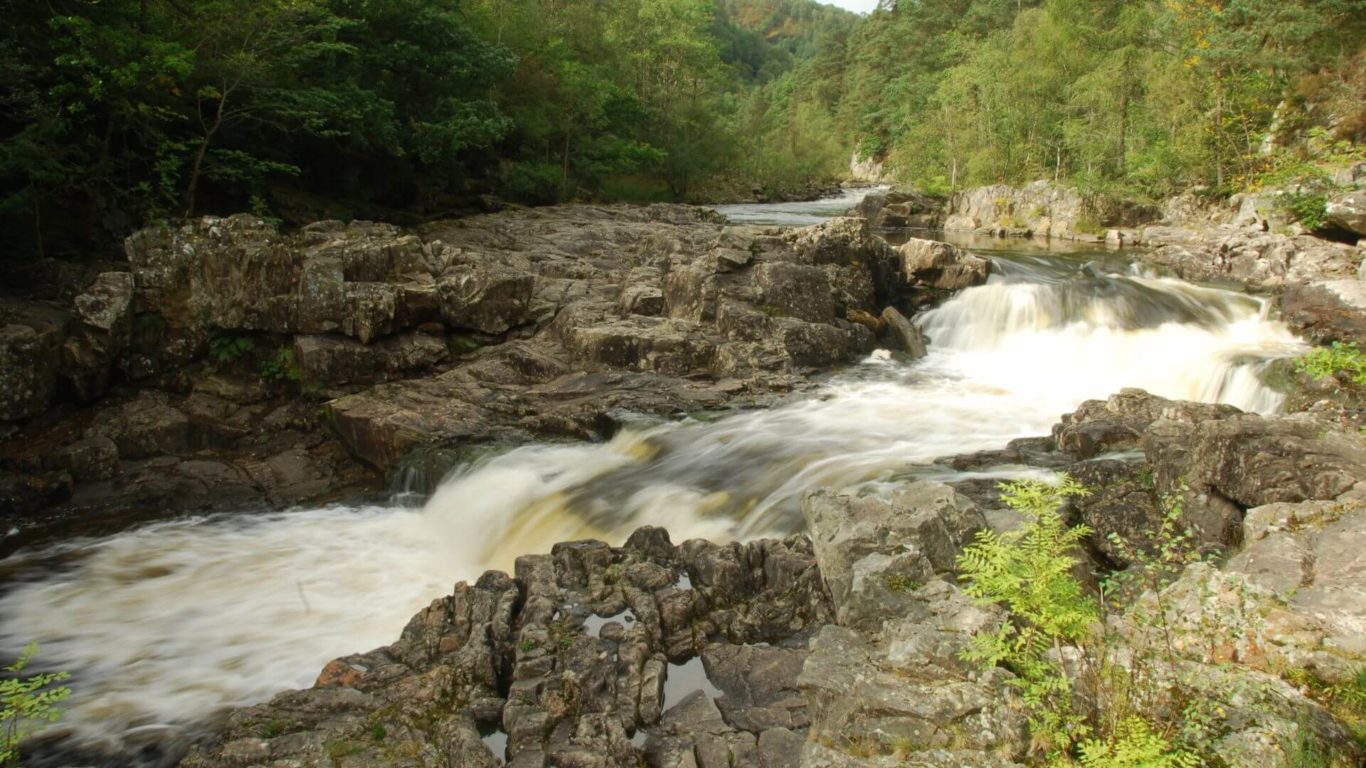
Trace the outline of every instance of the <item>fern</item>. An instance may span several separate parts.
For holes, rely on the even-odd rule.
[[[1051,756],[1065,754],[1089,729],[1073,703],[1072,685],[1058,653],[1062,646],[1080,646],[1100,617],[1099,607],[1085,593],[1071,571],[1078,562],[1073,554],[1079,542],[1092,532],[1085,526],[1068,527],[1060,510],[1067,497],[1087,495],[1088,491],[1068,477],[1055,485],[1035,481],[1002,484],[1003,502],[1029,519],[1026,525],[1005,533],[982,531],[957,561],[967,594],[982,604],[1000,604],[1009,609],[1013,620],[993,632],[978,633],[961,657],[984,667],[1004,665],[1017,674],[1012,681],[1023,697],[1036,747]]]
[[[1139,717],[1124,719],[1111,740],[1089,739],[1080,745],[1080,761],[1084,768],[1196,768],[1202,764],[1197,755],[1177,748],[1165,737]]]

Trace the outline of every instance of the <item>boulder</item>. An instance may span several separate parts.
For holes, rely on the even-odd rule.
[[[885,307],[880,317],[885,322],[885,335],[890,346],[906,353],[911,360],[922,358],[928,354],[924,337],[918,328],[893,307]]]
[[[910,239],[898,249],[901,259],[902,274],[911,285],[953,291],[985,283],[991,270],[991,265],[989,261],[950,244],[932,240]]]
[[[1327,224],[1358,236],[1366,236],[1366,191],[1356,190],[1336,197],[1328,201],[1325,208],[1325,220]]]
[[[132,309],[135,287],[133,274],[128,272],[107,272],[99,275],[94,283],[74,299],[70,335],[63,346],[63,374],[77,397],[83,400],[93,400],[105,392],[115,360],[129,347],[132,331]]]
[[[1288,325],[1299,334],[1321,344],[1333,341],[1354,342],[1366,348],[1366,282],[1359,279],[1338,280],[1288,285],[1280,297],[1281,313]]]
[[[986,529],[986,520],[971,501],[944,484],[924,482],[883,489],[881,493],[817,489],[803,496],[802,509],[821,572],[833,600],[840,625],[875,630],[897,614],[916,587],[955,569],[957,556],[979,530]]]
[[[61,349],[66,338],[67,314],[46,304],[0,301],[0,437],[5,436],[6,422],[21,422],[43,413],[52,403],[56,394],[59,374],[62,362]]]
[[[1161,246],[1149,255],[1152,260],[1173,270],[1183,279],[1199,281],[1234,281],[1255,289],[1279,289],[1291,284],[1354,278],[1361,258],[1359,252],[1351,246],[1302,235],[1295,237],[1252,230],[1240,230],[1230,233],[1221,233],[1211,239],[1187,244]],[[1146,236],[1145,243],[1154,244]]]

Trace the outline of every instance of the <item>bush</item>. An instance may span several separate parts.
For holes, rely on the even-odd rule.
[[[70,688],[53,685],[69,678],[69,673],[63,672],[37,674],[29,677],[20,676],[37,651],[37,644],[30,644],[22,651],[18,660],[4,669],[11,677],[0,681],[0,729],[4,730],[0,738],[0,766],[18,766],[19,743],[38,729],[38,724],[57,721],[61,715],[57,705],[70,695]]]
[[[1344,375],[1356,386],[1366,386],[1366,356],[1360,351],[1355,343],[1334,342],[1328,347],[1316,348],[1300,358],[1295,363],[1296,371],[1317,379]]]
[[[1078,759],[1085,768],[1193,768],[1201,763],[1197,750],[1185,743],[1190,724],[1200,719],[1187,692],[1170,692],[1172,680],[1182,689],[1177,663],[1169,647],[1131,646],[1129,665],[1114,661],[1109,650],[1116,641],[1105,614],[1116,609],[1110,599],[1102,603],[1089,595],[1074,575],[1079,545],[1092,531],[1084,525],[1068,527],[1061,508],[1069,497],[1088,495],[1089,491],[1067,477],[1055,485],[1033,481],[1001,485],[1004,503],[1027,516],[1027,524],[1007,533],[982,532],[958,560],[965,592],[983,603],[1004,605],[1011,618],[998,630],[977,635],[963,658],[986,667],[1001,665],[1016,673],[1012,682],[1022,693],[1035,749],[1045,753],[1050,765],[1067,765]],[[1178,527],[1181,507],[1170,505],[1160,527],[1149,534],[1158,540],[1155,552],[1131,550],[1147,580],[1160,581],[1195,557],[1191,535]],[[1074,660],[1077,672],[1091,682],[1096,698],[1087,712],[1075,701],[1073,676],[1065,665]],[[1158,688],[1173,701],[1176,722],[1159,722],[1152,717],[1150,703],[1161,698]],[[1165,609],[1159,604],[1157,623],[1165,622]]]

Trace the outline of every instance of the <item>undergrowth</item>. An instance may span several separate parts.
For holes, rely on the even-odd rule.
[[[1066,477],[1056,484],[1032,481],[1002,484],[1004,503],[1026,516],[1027,524],[1007,533],[982,532],[960,557],[959,566],[965,591],[981,603],[1003,605],[1012,618],[996,631],[979,633],[963,657],[984,667],[1003,666],[1015,674],[1011,682],[1020,692],[1029,721],[1032,757],[1041,765],[1093,768],[1192,768],[1205,764],[1212,750],[1213,705],[1202,696],[1176,654],[1162,589],[1186,566],[1200,559],[1194,536],[1183,526],[1181,504],[1169,498],[1157,527],[1145,532],[1146,546],[1135,546],[1121,540],[1114,541],[1132,567],[1106,580],[1098,598],[1089,594],[1074,575],[1080,544],[1092,531],[1084,525],[1068,526],[1062,510],[1067,499],[1087,495],[1087,489]],[[1140,630],[1122,638],[1118,633],[1124,613],[1115,593],[1155,595],[1156,609],[1136,616],[1141,608],[1130,609],[1128,616]],[[1215,637],[1233,636],[1239,629],[1219,618],[1220,626],[1201,627]]]
[[[1295,361],[1295,368],[1299,372],[1317,379],[1343,375],[1354,385],[1366,387],[1366,355],[1359,350],[1356,343],[1333,342],[1330,346],[1316,348]]]

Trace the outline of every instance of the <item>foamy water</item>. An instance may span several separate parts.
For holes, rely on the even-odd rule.
[[[519,553],[546,551],[556,541],[594,536],[617,544],[641,524],[664,525],[675,538],[743,539],[800,530],[798,498],[808,488],[878,479],[942,456],[1000,447],[1015,437],[1042,434],[1081,401],[1137,386],[1167,397],[1222,402],[1267,413],[1280,401],[1255,375],[1262,361],[1303,349],[1258,299],[1154,277],[1082,275],[1061,260],[1044,269],[1007,269],[989,285],[966,291],[921,320],[933,343],[929,357],[909,365],[874,357],[803,401],[708,422],[689,421],[624,432],[606,444],[527,446],[482,460],[452,474],[421,509],[338,507],[285,514],[228,516],[157,524],[100,540],[69,542],[51,550],[17,556],[35,563],[63,555],[61,569],[41,571],[0,598],[0,643],[9,650],[36,639],[43,664],[73,671],[71,707],[60,725],[79,740],[115,746],[149,733],[173,733],[230,706],[263,700],[282,688],[308,685],[329,659],[391,642],[414,611],[489,567],[508,568]]]

